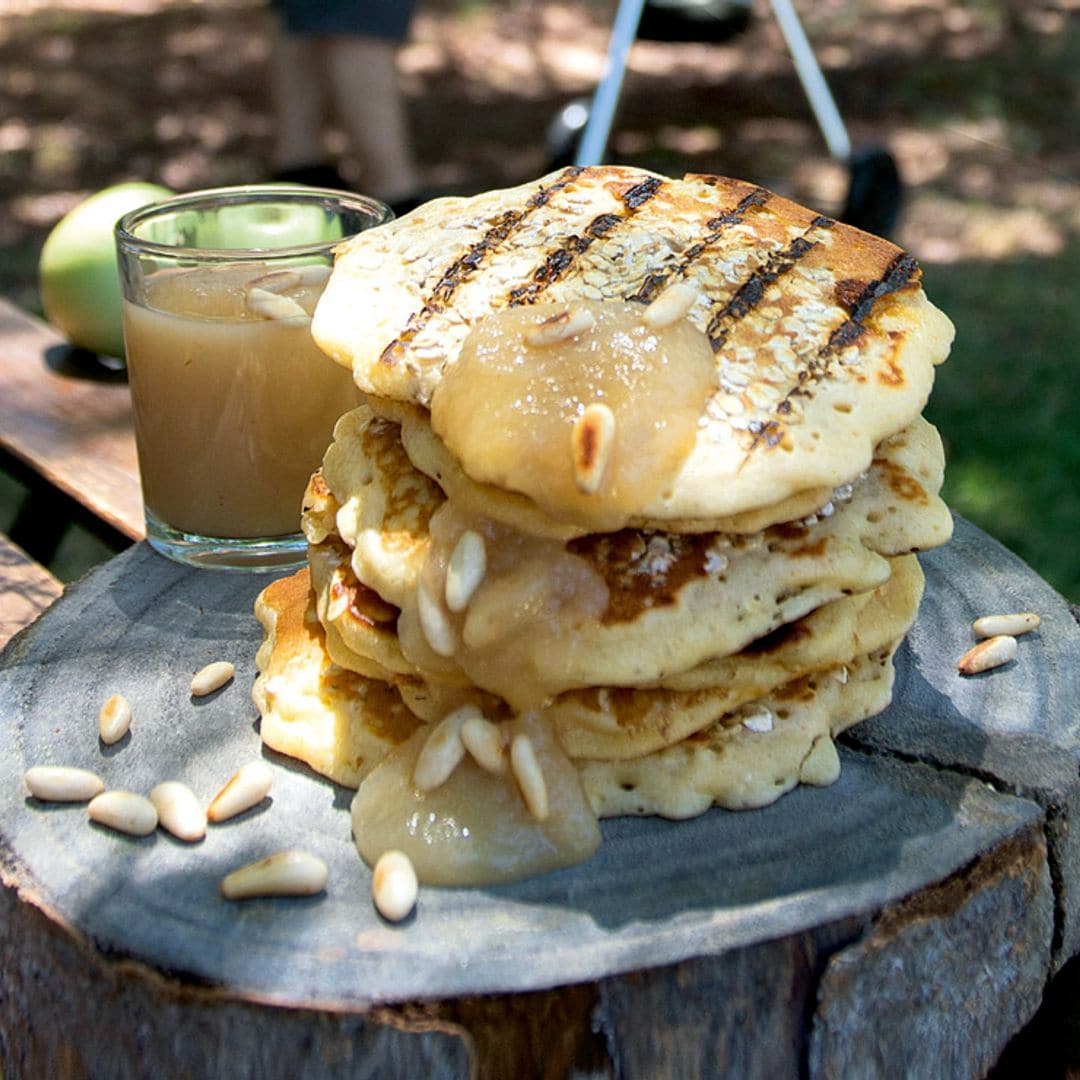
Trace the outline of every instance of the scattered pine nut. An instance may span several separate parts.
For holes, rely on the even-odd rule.
[[[981,641],[966,652],[958,662],[958,670],[963,675],[977,674],[1008,663],[1017,655],[1018,647],[1016,638],[1009,635],[999,635]]]
[[[105,783],[94,773],[85,769],[60,766],[33,766],[25,774],[25,783],[32,796],[42,801],[57,802],[87,802],[105,790]]]
[[[205,666],[193,676],[190,689],[192,696],[200,697],[210,694],[226,685],[235,676],[235,665],[228,661],[215,661]]]
[[[130,705],[124,696],[119,694],[114,694],[107,699],[101,708],[98,720],[99,738],[107,745],[111,745],[119,741],[129,730],[132,719],[132,714]]]
[[[605,403],[593,402],[586,406],[574,423],[571,432],[571,448],[575,485],[582,494],[595,494],[600,486],[614,446],[616,422],[613,412]]]
[[[674,323],[689,313],[699,297],[699,291],[688,282],[676,282],[663,290],[646,308],[642,314],[643,321],[653,329],[661,329]]]
[[[149,797],[157,812],[159,824],[170,833],[179,839],[191,842],[196,841],[205,836],[207,827],[207,815],[195,794],[187,785],[177,781],[166,781],[154,787]]]
[[[464,758],[466,750],[460,736],[462,725],[469,717],[481,714],[475,706],[466,705],[450,713],[436,725],[421,749],[414,766],[413,782],[420,791],[428,791],[436,789],[446,781]]]
[[[210,822],[218,823],[230,819],[260,803],[269,793],[272,783],[272,774],[268,766],[262,761],[256,761],[246,764],[236,771],[214,798],[207,809],[207,817]]]
[[[1040,616],[1030,612],[984,616],[975,620],[972,627],[974,633],[977,638],[985,638],[1003,635],[1019,636],[1038,628],[1041,622]]]
[[[510,750],[510,761],[513,774],[529,812],[538,821],[544,822],[549,814],[549,803],[546,783],[531,740],[528,735],[518,734],[512,740]]]
[[[525,332],[524,339],[526,345],[536,348],[551,346],[588,331],[595,325],[595,320],[589,309],[569,307],[561,311],[543,318]]]
[[[379,913],[389,921],[397,922],[407,917],[415,907],[418,895],[418,882],[414,866],[406,854],[398,850],[390,850],[383,853],[376,862],[373,872],[372,885],[373,900]]]
[[[290,849],[279,852],[230,872],[221,882],[221,892],[226,899],[241,899],[276,896],[309,896],[320,892],[325,886],[328,876],[328,869],[325,863],[316,856],[298,849]]]
[[[153,803],[145,797],[130,791],[115,789],[103,792],[92,799],[88,806],[88,813],[91,820],[115,830],[133,836],[146,836],[154,832],[158,824],[158,813]]]
[[[461,612],[467,607],[473,595],[485,576],[487,562],[485,541],[482,534],[473,530],[466,530],[461,534],[452,551],[447,566],[445,588],[446,605],[451,612]]]

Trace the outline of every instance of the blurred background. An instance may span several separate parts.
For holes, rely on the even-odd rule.
[[[953,355],[939,376],[928,414],[943,432],[950,458],[945,495],[952,506],[1017,552],[1069,599],[1080,602],[1080,189],[1078,0],[800,0],[797,7],[856,148],[885,147],[899,166],[906,193],[893,238],[922,261],[928,293],[958,327]],[[272,15],[262,0],[0,0],[0,294],[40,313],[35,271],[43,238],[63,213],[96,189],[127,179],[153,180],[177,190],[268,179],[274,126],[268,77]],[[534,178],[551,165],[548,130],[564,104],[591,93],[601,76],[616,3],[605,0],[421,0],[398,61],[413,146],[424,189],[466,193]],[[609,158],[666,172],[711,171],[753,180],[827,213],[839,213],[849,181],[847,168],[830,157],[767,3],[754,1],[748,18],[727,41],[638,41],[632,48]],[[51,560],[53,572],[67,581],[110,553],[106,542],[72,528]],[[26,491],[16,469],[0,470],[0,529],[4,529]],[[329,148],[349,164],[344,135],[329,131]]]

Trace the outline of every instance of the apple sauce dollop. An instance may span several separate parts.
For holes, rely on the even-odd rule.
[[[477,321],[454,364],[447,367],[431,401],[431,425],[473,479],[526,494],[552,519],[581,526],[590,532],[617,530],[670,486],[693,446],[705,404],[717,385],[715,361],[706,335],[683,316],[666,323],[648,316],[655,308],[632,302],[577,301],[571,305],[549,302],[505,308]]]

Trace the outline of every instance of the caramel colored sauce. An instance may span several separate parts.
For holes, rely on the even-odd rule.
[[[684,318],[656,330],[643,320],[644,305],[625,302],[583,302],[572,305],[546,303],[508,308],[483,318],[471,331],[455,364],[447,369],[431,401],[432,425],[472,478],[526,494],[555,519],[580,524],[593,532],[620,528],[669,487],[692,448],[705,402],[716,386],[715,360],[705,335]],[[598,486],[584,492],[575,471],[575,426],[592,405],[608,408],[615,421]],[[550,344],[531,344],[539,328],[568,312],[575,317],[585,311],[592,326]],[[596,460],[595,432],[584,432],[588,461]]]

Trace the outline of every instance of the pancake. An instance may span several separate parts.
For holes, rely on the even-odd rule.
[[[632,511],[633,521],[694,522],[723,518],[778,503],[814,488],[836,488],[869,467],[875,447],[917,417],[931,390],[934,366],[947,356],[952,325],[924,296],[916,262],[898,248],[749,184],[720,177],[688,176],[678,181],[622,166],[565,170],[533,183],[463,199],[435,200],[399,220],[346,241],[313,319],[313,336],[326,353],[352,370],[357,386],[371,394],[429,408],[473,330],[491,314],[522,305],[617,301],[648,304],[674,283],[690,286],[699,297],[685,317],[707,338],[715,360],[715,388],[701,406],[695,440],[671,484]],[[467,475],[484,483],[493,461],[471,453],[467,459],[450,443]]]
[[[622,166],[566,169],[526,185],[464,199],[440,199],[343,243],[312,323],[315,342],[352,373],[367,402],[342,417],[302,505],[309,570],[263,589],[255,605],[264,632],[254,692],[266,744],[357,790],[352,807],[353,839],[369,864],[391,846],[408,852],[422,882],[458,885],[511,881],[585,860],[601,841],[597,818],[638,813],[686,819],[713,806],[746,810],[767,805],[798,784],[829,785],[840,773],[834,736],[890,703],[895,649],[915,620],[924,583],[916,553],[948,541],[953,519],[939,496],[945,464],[940,436],[921,414],[952,337],[951,323],[923,295],[919,266],[901,249],[742,181],[693,174],[677,180]]]
[[[831,737],[888,704],[892,683],[894,642],[846,664],[796,679],[719,717],[713,724],[667,748],[630,759],[569,761],[548,718],[536,714],[501,725],[505,738],[527,733],[551,798],[552,814],[540,820],[526,810],[510,772],[481,769],[467,756],[436,789],[417,793],[412,779],[418,756],[435,728],[411,717],[389,685],[340,671],[327,656],[311,602],[306,571],[264,588],[255,605],[265,634],[253,696],[262,716],[262,738],[268,747],[296,758],[339,784],[358,789],[352,815],[357,842],[372,862],[382,850],[418,839],[407,821],[419,804],[430,824],[415,855],[424,882],[463,884],[484,880],[512,880],[561,865],[569,845],[577,861],[591,853],[600,841],[593,818],[646,813],[681,819],[702,813],[713,805],[742,810],[766,805],[800,782],[822,785],[835,781],[839,765]],[[437,828],[439,820],[469,821],[478,841],[444,855],[435,850],[462,830]],[[489,877],[491,858],[496,860],[495,878]]]
[[[432,430],[428,412],[420,407],[371,397],[368,403],[375,413],[400,425],[402,446],[414,466],[435,481],[447,497],[470,516],[484,516],[525,534],[556,539],[571,539],[585,535],[591,531],[584,523],[553,519],[524,494],[473,480]],[[660,520],[630,516],[627,527],[656,531],[754,533],[775,524],[800,519],[822,508],[835,496],[835,489],[820,487],[795,494],[779,503],[729,516],[705,520]]]
[[[845,501],[829,504],[812,517],[747,536],[719,534],[676,535],[627,530],[560,543],[512,533],[496,525],[459,516],[450,501],[429,517],[432,542],[421,574],[403,601],[397,630],[404,655],[427,680],[454,683],[464,674],[476,685],[507,700],[515,709],[531,708],[564,691],[584,686],[649,686],[712,658],[738,652],[747,644],[835,599],[876,588],[890,575],[886,557],[929,548],[946,540],[951,532],[951,516],[938,496],[944,454],[936,431],[922,419],[881,446],[867,476],[852,486]],[[463,612],[449,612],[443,602],[447,565],[458,540],[467,531],[482,534],[488,556],[484,576]],[[448,637],[449,648],[433,647],[419,611],[426,602]],[[375,577],[357,577],[382,595],[383,583]]]
[[[890,702],[894,675],[892,646],[839,668],[806,676],[727,716],[705,730],[659,752],[630,760],[579,762],[579,772],[591,804],[599,817],[653,814],[676,819],[693,817],[715,805],[736,811],[767,806],[801,782],[825,787],[839,776],[839,760],[831,738],[848,727],[884,709]]]
[[[847,662],[904,635],[914,620],[922,590],[923,576],[914,555],[890,559],[890,577],[879,589],[832,602],[731,656],[711,659],[692,669],[667,677],[657,686],[631,688],[595,687],[565,692],[554,698],[543,711],[570,757],[624,758],[646,754],[678,741],[713,722],[719,716],[802,675]],[[513,714],[504,701],[461,680],[453,684],[428,681],[399,655],[382,669],[372,656],[383,656],[392,639],[392,628],[355,619],[356,601],[341,606],[342,614],[325,624],[325,650],[337,664],[363,674],[393,682],[404,703],[419,719],[435,723],[463,704],[474,704],[490,719],[503,722]],[[350,576],[339,545],[322,547],[335,552],[346,575],[339,579],[362,596],[368,591]],[[349,650],[338,626],[351,629],[349,639],[358,651]],[[313,586],[320,579],[312,573]]]
[[[259,673],[253,687],[253,698],[261,718],[260,734],[265,746],[309,764],[315,771],[345,786],[356,787],[375,764],[411,736],[420,724],[391,685],[339,667],[327,655],[323,633],[315,612],[308,571],[304,570],[268,585],[257,597],[254,611],[265,633],[256,658]]]
[[[923,576],[915,555],[892,559],[893,572],[888,582],[871,593],[833,602],[737,654],[706,663],[669,681],[675,686],[639,688],[577,690],[558,696],[544,711],[570,757],[620,760],[644,756],[686,739],[740,707],[806,675],[830,669],[838,671],[870,653],[892,645],[911,629],[922,593]]]
[[[343,415],[335,427],[334,438],[326,452],[321,469],[323,482],[335,502],[334,529],[352,550],[353,565],[359,579],[367,583],[377,581],[381,597],[398,606],[412,587],[426,551],[429,519],[444,499],[441,492],[429,478],[413,467],[401,445],[398,426],[374,416],[368,407],[362,406]]]

